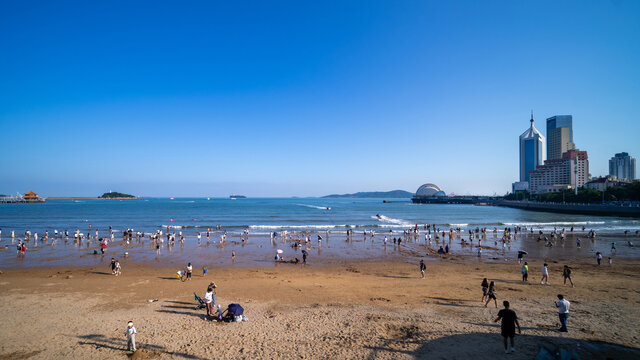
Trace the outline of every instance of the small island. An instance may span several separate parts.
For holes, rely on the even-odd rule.
[[[141,199],[133,195],[122,193],[110,191],[105,193],[98,197],[47,197],[46,200],[49,201],[71,200],[75,201],[90,200],[134,200]]]
[[[334,194],[321,197],[323,198],[410,198],[415,194],[410,192],[402,190],[391,190],[393,191],[379,192],[360,192],[349,194]]]
[[[100,199],[123,199],[127,198],[128,199],[132,198],[136,198],[135,196],[128,194],[121,193],[117,192],[113,192],[112,191],[102,194],[104,195],[99,196]]]

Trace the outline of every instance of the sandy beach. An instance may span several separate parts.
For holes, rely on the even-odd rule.
[[[181,282],[174,277],[175,269],[132,264],[124,268],[122,276],[114,277],[107,267],[7,269],[0,277],[0,338],[0,359],[90,358],[95,359],[131,358],[246,359],[267,358],[442,359],[493,358],[533,359],[542,345],[552,350],[559,346],[577,353],[583,359],[631,359],[640,357],[640,281],[637,276],[640,265],[627,260],[597,267],[589,258],[573,264],[575,288],[561,286],[562,263],[550,261],[550,286],[539,285],[539,271],[542,261],[530,261],[530,283],[521,283],[520,268],[516,261],[489,264],[458,259],[429,261],[425,280],[419,278],[418,263],[370,261],[314,266],[281,264],[272,268],[211,268],[205,278],[197,271],[192,281]],[[218,304],[240,303],[249,321],[237,323],[217,323],[204,320],[204,310],[195,310],[194,291],[202,296],[211,280],[218,284],[216,300]],[[504,355],[499,325],[493,322],[503,300],[509,300],[521,320],[522,334],[516,336],[516,353]],[[572,303],[568,334],[556,332],[559,323],[554,303],[559,292]],[[496,282],[498,309],[492,304],[484,308],[480,284],[484,276]],[[137,329],[138,351],[133,355],[125,350],[126,339],[123,333],[128,320],[133,320]],[[605,346],[600,342],[617,344],[621,347]]]

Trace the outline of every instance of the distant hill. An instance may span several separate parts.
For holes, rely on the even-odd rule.
[[[335,194],[324,196],[322,198],[411,198],[414,194],[414,193],[402,190],[392,190],[394,191],[378,192],[359,192],[351,194]]]
[[[107,192],[100,196],[99,198],[107,199],[112,198],[135,198],[135,196],[127,194],[116,192]]]

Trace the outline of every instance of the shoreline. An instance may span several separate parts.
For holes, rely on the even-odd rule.
[[[44,197],[45,201],[53,201],[74,200],[140,200],[143,198],[135,197],[114,197],[110,198],[90,197]]]
[[[60,357],[107,359],[127,356],[123,331],[127,321],[133,320],[138,331],[138,351],[135,356],[165,359],[180,357],[195,359],[222,358],[374,358],[378,359],[461,358],[495,359],[503,353],[499,327],[493,322],[502,300],[509,300],[520,318],[524,333],[516,336],[517,352],[508,356],[514,359],[533,359],[542,346],[560,346],[585,358],[633,359],[640,355],[640,340],[636,332],[640,325],[640,281],[635,275],[640,269],[638,261],[620,261],[612,266],[578,262],[573,264],[575,288],[561,286],[561,263],[550,263],[550,286],[538,285],[540,261],[530,261],[530,283],[521,283],[518,263],[476,263],[443,260],[427,263],[426,280],[419,279],[418,262],[350,262],[318,267],[310,266],[262,268],[214,268],[204,277],[197,273],[191,281],[181,282],[175,277],[175,268],[125,264],[121,277],[112,276],[107,266],[43,268],[5,271],[0,277],[0,314],[4,321],[0,323],[0,334],[5,340],[0,350],[0,357],[15,358],[32,353],[34,359]],[[218,284],[216,300],[220,304],[239,303],[244,307],[249,322],[235,323],[213,323],[203,320],[204,310],[195,310],[194,291],[202,295],[210,280]],[[555,332],[558,320],[553,302],[557,293],[563,293],[572,303],[568,334]],[[496,281],[498,309],[492,304],[487,308],[480,302],[482,277]],[[625,347],[612,349],[598,342],[614,343]],[[28,300],[30,304],[16,311],[16,304]],[[17,326],[25,319],[30,319],[29,326]]]

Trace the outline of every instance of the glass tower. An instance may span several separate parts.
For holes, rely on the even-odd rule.
[[[573,140],[572,121],[572,115],[557,115],[546,119],[547,131],[546,133],[547,137],[547,160],[562,159],[562,154],[569,150],[573,150],[575,148]]]
[[[525,131],[519,138],[520,160],[520,182],[529,181],[529,171],[536,170],[536,167],[543,164],[545,159],[544,149],[545,147],[545,138],[534,126],[534,121],[533,114],[532,112],[530,122],[530,128]]]

